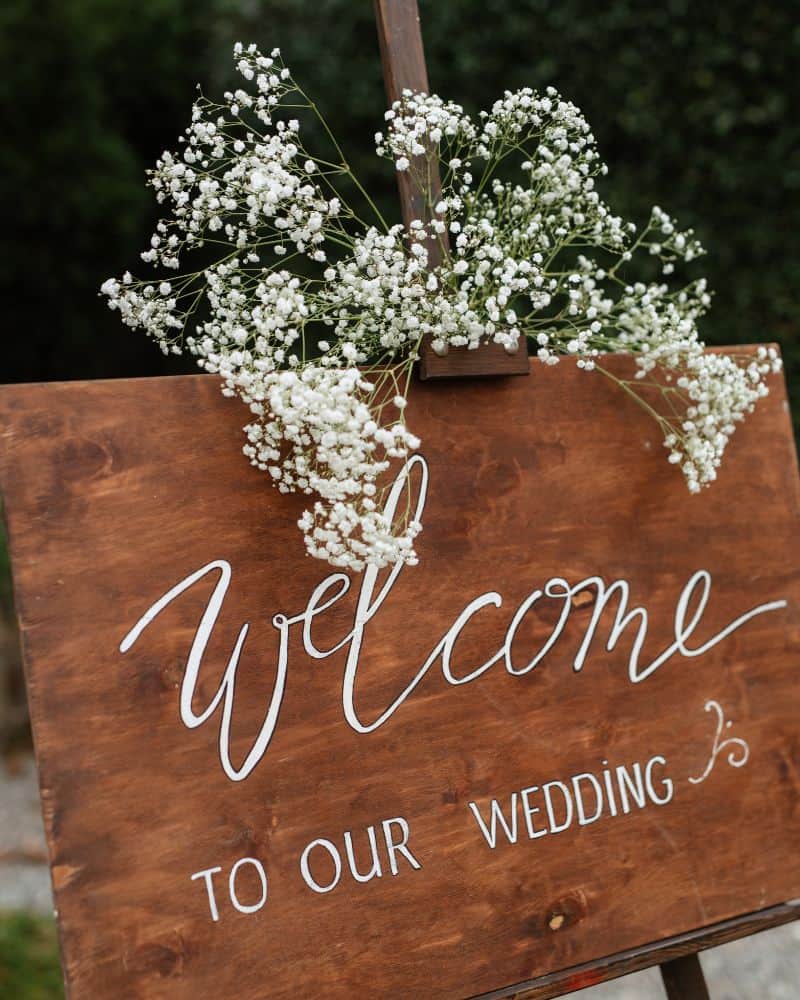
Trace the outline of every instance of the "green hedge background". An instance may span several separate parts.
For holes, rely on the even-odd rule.
[[[327,112],[337,134],[389,211],[397,213],[393,179],[370,149],[385,104],[370,0],[63,0],[57,4],[5,0],[0,13],[0,89],[5,110],[0,272],[6,331],[2,381],[136,375],[192,369],[190,363],[163,360],[152,343],[122,327],[95,295],[101,279],[136,263],[154,220],[154,204],[142,173],[185,126],[196,83],[219,92],[230,78],[230,45],[238,39],[281,48],[294,71]],[[506,87],[554,85],[586,111],[611,170],[603,190],[617,211],[642,220],[654,202],[695,228],[710,252],[701,264],[717,294],[704,334],[713,343],[777,340],[782,343],[795,403],[800,411],[800,335],[797,300],[800,217],[800,25],[796,4],[735,0],[716,5],[667,0],[660,4],[617,0],[595,5],[576,0],[420,0],[432,88],[476,111]]]

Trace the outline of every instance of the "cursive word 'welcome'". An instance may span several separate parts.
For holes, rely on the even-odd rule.
[[[263,757],[276,730],[287,681],[290,630],[300,628],[305,652],[314,659],[324,659],[346,649],[341,705],[347,723],[358,733],[371,733],[387,723],[437,662],[448,685],[470,684],[500,662],[510,676],[524,676],[536,668],[559,641],[574,605],[573,598],[584,590],[594,592],[593,611],[571,665],[576,672],[582,669],[609,601],[617,601],[605,648],[611,652],[625,633],[633,638],[628,659],[628,678],[632,684],[643,682],[675,655],[691,659],[703,655],[752,618],[788,606],[784,599],[761,604],[739,615],[710,638],[689,644],[701,621],[710,596],[712,581],[710,573],[700,568],[687,581],[676,601],[672,642],[649,662],[640,662],[648,628],[648,612],[644,606],[630,606],[630,584],[620,579],[607,584],[601,576],[590,576],[574,584],[554,576],[539,589],[533,590],[514,611],[501,645],[485,662],[457,671],[453,663],[457,644],[464,627],[486,607],[502,607],[503,597],[493,590],[475,597],[462,610],[410,680],[377,717],[365,722],[356,709],[354,694],[360,656],[367,629],[390,594],[404,566],[398,562],[378,587],[378,570],[370,566],[362,573],[352,628],[333,647],[320,649],[314,639],[314,620],[346,595],[353,581],[341,571],[327,576],[313,591],[303,611],[292,616],[276,613],[271,621],[279,636],[275,678],[259,733],[243,763],[237,768],[230,759],[230,738],[236,674],[250,625],[243,623],[216,693],[202,712],[194,712],[193,705],[204,655],[233,576],[229,562],[218,558],[190,574],[159,598],[125,636],[119,648],[123,654],[132,647],[146,627],[173,601],[211,573],[219,575],[192,642],[180,692],[180,718],[189,729],[201,726],[220,708],[219,753],[223,771],[233,781],[245,780]],[[554,602],[559,615],[545,641],[526,662],[516,662],[512,651],[515,637],[525,617],[538,602]],[[419,455],[412,457],[391,488],[384,510],[391,521],[402,498],[416,480],[416,498],[403,499],[415,508],[414,518],[422,522],[429,477],[426,461]]]

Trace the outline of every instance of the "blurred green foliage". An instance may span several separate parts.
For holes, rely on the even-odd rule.
[[[199,66],[204,62],[214,4],[205,0],[145,0],[64,0],[58,3],[37,3],[32,0],[5,0],[0,7],[0,103],[3,107],[3,166],[0,172],[0,195],[7,211],[0,252],[0,284],[6,306],[6,348],[4,380],[135,374],[157,369],[133,338],[116,334],[96,299],[98,277],[134,256],[149,234],[152,198],[142,185],[144,168],[164,145],[171,142],[191,100]]]
[[[18,913],[14,914],[0,914],[0,996],[6,1000],[59,1000],[64,996],[62,975],[60,967],[55,922],[51,920]]]
[[[122,328],[95,296],[103,278],[135,264],[155,218],[155,206],[142,174],[165,146],[172,146],[187,120],[196,81],[217,92],[230,80],[230,46],[235,39],[280,46],[296,75],[321,105],[353,160],[385,206],[397,212],[392,178],[370,150],[385,104],[371,3],[346,0],[63,0],[60,4],[6,0],[0,11],[0,91],[4,108],[5,156],[0,182],[6,213],[0,239],[0,276],[8,330],[2,380],[132,375],[192,369],[190,363],[163,359],[152,344]],[[695,229],[710,251],[703,264],[717,295],[703,332],[714,343],[777,339],[782,343],[795,393],[800,390],[800,337],[795,291],[800,279],[800,129],[799,104],[800,22],[795,3],[730,0],[722,5],[670,0],[658,5],[632,0],[590,6],[578,0],[420,0],[432,88],[474,110],[487,106],[504,87],[554,85],[586,111],[611,169],[603,189],[616,211],[643,220],[655,202]]]

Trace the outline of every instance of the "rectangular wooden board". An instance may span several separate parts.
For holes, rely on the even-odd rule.
[[[103,998],[475,997],[712,925],[800,896],[799,477],[782,378],[771,378],[771,394],[735,435],[717,485],[694,498],[667,461],[654,423],[607,381],[566,363],[525,378],[416,385],[408,413],[423,442],[415,482],[428,472],[417,568],[347,579],[304,555],[296,523],[304,500],[279,495],[240,453],[246,411],[207,376],[4,387],[0,392],[0,466],[67,984],[71,998]]]

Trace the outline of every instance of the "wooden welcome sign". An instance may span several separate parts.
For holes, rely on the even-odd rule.
[[[221,397],[213,376],[18,386],[0,390],[3,447],[0,462],[68,993],[77,998],[201,998],[553,996],[693,946],[793,918],[800,893],[798,678],[800,612],[798,476],[783,381],[773,375],[770,395],[736,435],[718,484],[694,498],[664,460],[654,423],[610,384],[563,364],[520,379],[418,384],[411,400],[424,447],[387,502],[413,504],[423,524],[419,566],[350,577],[302,555],[295,525],[303,500],[280,496],[239,455],[242,404]],[[617,356],[604,362],[619,372],[630,362]]]

